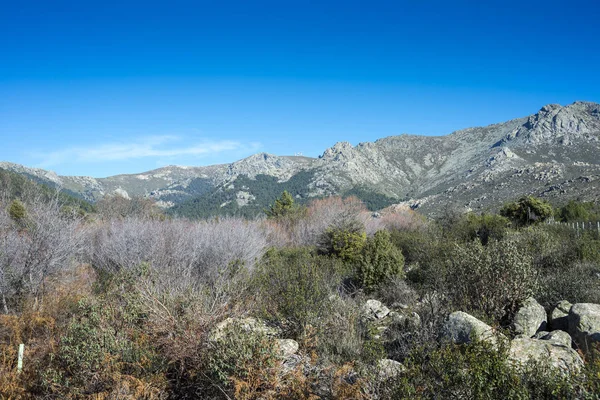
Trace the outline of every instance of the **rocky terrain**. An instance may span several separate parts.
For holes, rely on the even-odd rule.
[[[121,175],[98,179],[87,177],[59,176],[52,172],[3,162],[0,167],[24,174],[51,185],[58,185],[92,202],[108,194],[116,193],[126,196],[144,196],[154,198],[167,208],[198,197],[214,195],[216,191],[237,190],[235,197],[244,199],[240,206],[251,205],[258,189],[246,186],[241,190],[230,184],[244,174],[252,180],[261,175],[276,177],[278,182],[286,182],[300,172],[310,172],[312,176],[301,196],[310,197],[344,193],[355,187],[365,187],[429,214],[439,214],[450,208],[475,211],[498,207],[504,202],[526,194],[530,194],[558,202],[576,198],[587,201],[598,200],[600,189],[600,103],[576,102],[567,106],[547,105],[534,115],[484,127],[470,128],[439,137],[408,135],[393,136],[353,146],[346,142],[337,143],[318,158],[279,156],[261,153],[233,163],[201,167],[170,166],[134,175]]]

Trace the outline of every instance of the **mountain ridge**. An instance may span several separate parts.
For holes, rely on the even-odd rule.
[[[165,209],[217,191],[235,190],[245,196],[242,207],[252,203],[252,181],[261,176],[275,177],[277,181],[269,180],[271,186],[284,183],[303,171],[311,174],[306,190],[298,191],[297,197],[304,198],[342,194],[356,187],[363,187],[433,215],[450,206],[466,209],[481,210],[496,206],[519,195],[532,194],[544,197],[581,197],[587,200],[598,200],[596,183],[600,176],[600,103],[578,101],[566,106],[548,104],[532,115],[486,126],[461,129],[444,136],[426,136],[405,134],[377,139],[373,142],[362,142],[354,146],[347,142],[339,142],[327,149],[317,158],[298,156],[281,156],[265,153],[258,153],[232,163],[203,166],[169,166],[136,174],[126,174],[103,178],[59,176],[53,172],[0,162],[0,167],[36,177],[63,187],[92,202],[108,194],[153,197]],[[251,179],[236,189],[235,181],[243,175]]]

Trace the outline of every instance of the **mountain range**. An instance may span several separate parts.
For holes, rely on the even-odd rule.
[[[138,174],[120,175],[99,179],[82,176],[59,176],[53,172],[0,161],[0,167],[26,176],[50,186],[57,186],[92,203],[107,195],[118,194],[125,197],[142,196],[156,199],[159,205],[173,212],[191,216],[205,216],[217,214],[252,214],[260,211],[280,192],[287,189],[300,201],[322,196],[354,194],[363,199],[374,209],[395,203],[406,205],[430,215],[440,214],[449,207],[477,211],[499,208],[504,202],[529,194],[560,203],[572,199],[596,202],[600,197],[600,103],[576,102],[566,106],[554,104],[546,105],[533,115],[483,127],[468,128],[443,136],[398,135],[355,145],[343,141],[325,150],[320,157],[282,156],[260,153],[233,163],[198,167],[170,166]]]

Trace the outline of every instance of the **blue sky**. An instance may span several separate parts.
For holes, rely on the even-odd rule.
[[[60,174],[101,176],[139,172],[170,164],[203,165],[233,161],[260,151],[283,155],[298,153],[316,157],[337,141],[362,142],[403,133],[439,135],[472,126],[485,125],[531,114],[547,103],[569,104],[576,100],[600,101],[600,1],[577,1],[327,1],[123,1],[4,1],[0,15],[0,160],[55,170]]]

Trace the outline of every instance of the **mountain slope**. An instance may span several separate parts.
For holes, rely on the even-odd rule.
[[[547,105],[534,115],[484,127],[469,128],[439,137],[409,135],[393,136],[354,146],[345,142],[337,143],[318,158],[277,156],[260,153],[234,163],[201,167],[183,167],[171,166],[135,175],[122,175],[99,179],[84,177],[62,177],[50,172],[0,162],[1,167],[52,182],[93,201],[111,193],[119,193],[126,196],[144,196],[156,198],[162,206],[179,210],[197,207],[210,208],[215,212],[230,210],[261,210],[265,205],[265,193],[271,196],[273,191],[302,183],[305,187],[295,192],[299,199],[336,194],[343,194],[361,188],[358,193],[370,193],[401,201],[428,214],[437,214],[450,206],[478,210],[497,207],[504,202],[525,194],[531,194],[561,201],[579,197],[585,200],[598,200],[600,190],[600,104],[585,102],[576,102],[567,106]]]

